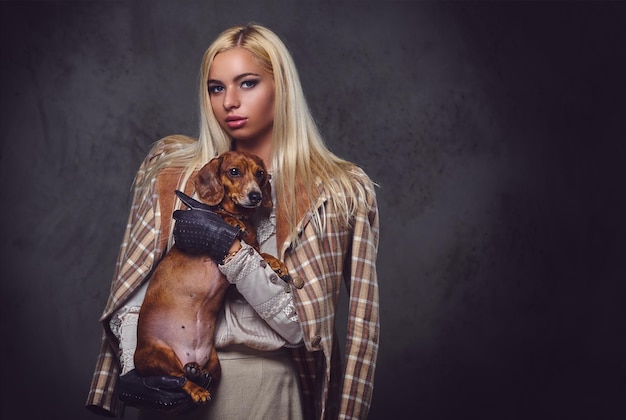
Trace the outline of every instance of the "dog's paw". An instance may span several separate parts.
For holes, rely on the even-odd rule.
[[[283,262],[271,255],[265,253],[261,254],[264,259],[272,269],[283,281],[287,282],[292,278],[289,274],[286,266]]]
[[[186,364],[185,364],[184,368],[185,376],[190,379],[193,380],[199,377],[202,373],[202,371],[198,363],[194,362],[190,362]]]
[[[209,391],[205,389],[199,387],[199,389],[197,390],[192,391],[190,395],[193,401],[197,404],[204,404],[211,401],[211,395]]]
[[[192,382],[188,381],[183,388],[187,392],[194,403],[201,405],[211,401],[211,396],[210,392],[206,389]]]

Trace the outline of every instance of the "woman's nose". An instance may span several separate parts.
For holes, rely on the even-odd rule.
[[[238,108],[240,104],[239,101],[236,91],[232,89],[227,89],[224,96],[224,107],[225,109],[229,109]]]

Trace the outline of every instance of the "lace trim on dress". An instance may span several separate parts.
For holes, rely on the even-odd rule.
[[[292,303],[292,298],[290,294],[284,293],[280,293],[264,303],[254,306],[255,311],[264,319],[273,318],[291,303]]]
[[[292,298],[289,302],[283,309],[284,314],[286,315],[289,320],[293,322],[297,322],[298,321],[298,317],[297,315],[295,306]]]
[[[257,227],[257,237],[260,244],[264,243],[268,239],[275,234],[276,230],[276,218],[275,207],[270,214],[269,218],[265,219],[261,219]]]
[[[117,338],[119,342],[119,346],[120,350],[118,355],[122,370],[120,374],[124,374],[134,368],[134,354],[136,346],[136,335],[140,306],[132,306],[123,309],[110,319],[109,324],[112,332]]]

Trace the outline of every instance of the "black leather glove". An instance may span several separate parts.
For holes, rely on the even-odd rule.
[[[188,206],[190,210],[176,210],[173,214],[175,221],[173,233],[176,246],[185,252],[196,253],[207,253],[216,263],[221,263],[229,251],[235,239],[241,236],[242,230],[227,223],[206,205],[188,196],[181,191],[175,190],[176,194],[183,203]]]
[[[181,414],[188,413],[196,409],[198,405],[194,403],[189,395],[181,389],[188,379],[184,377],[164,376],[153,376],[139,377],[137,373],[134,369],[119,377],[119,386],[118,390],[120,400],[131,406],[139,408],[148,408],[158,410],[164,410],[174,414]],[[193,380],[199,385],[208,389],[211,381],[210,375],[206,374]]]

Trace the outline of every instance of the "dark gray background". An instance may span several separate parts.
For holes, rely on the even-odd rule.
[[[130,184],[138,165],[154,140],[171,133],[197,134],[196,85],[201,56],[211,41],[225,27],[253,20],[273,28],[293,51],[311,107],[332,151],[361,165],[380,186],[381,237],[379,259],[382,330],[380,353],[371,418],[468,419],[624,419],[626,382],[624,326],[624,216],[626,7],[625,3],[479,3],[154,1],[1,2],[1,126],[0,183],[2,202],[1,418],[96,418],[83,408],[102,330],[96,322],[105,302],[128,209]]]

